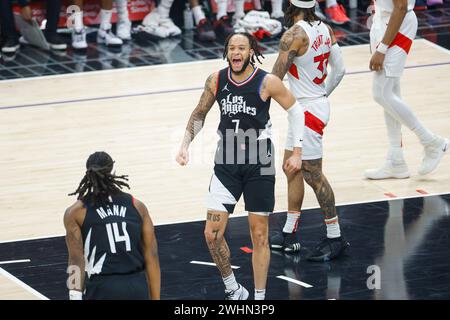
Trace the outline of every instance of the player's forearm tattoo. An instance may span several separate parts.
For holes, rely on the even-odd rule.
[[[207,240],[207,244],[211,255],[220,273],[223,278],[229,276],[232,272],[230,261],[230,251],[228,246],[224,238],[217,239],[218,229],[214,240]]]
[[[323,160],[319,159],[317,160],[312,160],[304,161],[302,170],[305,181],[312,187],[315,193],[320,206],[323,211],[325,215],[325,219],[330,219],[336,217],[336,213],[335,200],[334,193],[329,183],[326,178],[322,173],[321,166]]]
[[[298,26],[294,26],[294,27],[288,30],[281,38],[280,43],[279,54],[275,63],[272,70],[272,74],[277,75],[280,79],[284,79],[283,78],[291,66],[295,57],[297,56],[298,48],[292,48],[292,45],[297,36],[301,36],[302,29]]]
[[[215,98],[214,93],[211,88],[211,83],[212,85],[214,75],[211,75],[206,81],[204,89],[199,102],[197,106],[192,113],[189,119],[188,123],[186,127],[186,132],[184,142],[184,144],[189,144],[203,127],[206,116],[209,111],[213,105]]]

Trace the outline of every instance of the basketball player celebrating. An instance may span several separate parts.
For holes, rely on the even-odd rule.
[[[89,156],[86,165],[87,171],[76,191],[69,195],[78,195],[78,200],[66,210],[64,217],[64,223],[66,230],[66,240],[69,256],[69,270],[74,270],[68,280],[70,300],[127,299],[140,300],[149,298],[160,299],[160,271],[156,240],[152,221],[145,205],[131,195],[121,191],[122,187],[130,188],[127,183],[127,176],[117,176],[112,172],[114,160],[105,152],[96,152]]]
[[[229,66],[210,75],[206,81],[203,93],[197,106],[192,113],[188,122],[185,135],[176,159],[180,165],[186,165],[189,159],[188,147],[203,126],[207,114],[216,100],[219,105],[221,114],[218,132],[220,137],[215,158],[214,172],[210,183],[207,201],[207,218],[204,232],[209,251],[221,274],[225,287],[225,300],[246,300],[249,294],[243,286],[237,283],[230,264],[230,250],[224,237],[228,219],[243,192],[248,218],[253,248],[252,262],[254,275],[255,299],[260,300],[264,299],[270,256],[268,241],[268,217],[274,207],[274,193],[275,175],[269,109],[272,96],[288,113],[288,125],[293,137],[293,152],[284,165],[285,171],[294,172],[301,169],[301,148],[304,124],[304,115],[294,97],[283,84],[281,80],[255,66],[255,61],[262,57],[254,37],[246,33],[234,33],[227,38],[223,57],[227,59]]]
[[[408,178],[410,174],[403,155],[401,127],[405,126],[416,134],[424,148],[424,157],[418,172],[422,176],[433,171],[438,165],[449,145],[449,140],[445,139],[434,134],[417,119],[408,105],[401,99],[400,90],[400,78],[403,72],[408,53],[416,34],[418,22],[414,10],[415,0],[376,0],[375,14],[370,32],[372,56],[369,67],[374,72],[373,83],[373,93],[375,101],[383,107],[389,142],[389,147],[385,163],[380,169],[373,169],[365,171],[365,176],[370,179],[404,178]]]
[[[285,20],[289,29],[284,34],[280,41],[279,55],[271,72],[281,79],[288,73],[290,89],[305,112],[305,128],[302,157],[303,163],[301,171],[293,173],[286,172],[288,183],[288,214],[282,233],[274,234],[271,238],[271,248],[283,250],[288,253],[300,251],[300,245],[297,241],[295,236],[304,194],[304,180],[311,186],[324,213],[324,221],[326,225],[327,236],[309,255],[308,259],[315,261],[326,261],[334,258],[341,254],[349,244],[345,241],[341,235],[335,204],[334,193],[322,170],[322,139],[323,131],[329,120],[330,109],[328,97],[344,76],[345,70],[340,50],[332,30],[315,15],[315,0],[291,0],[290,4],[285,13]],[[292,138],[289,133],[285,153],[285,160],[291,156],[293,145]],[[331,73],[327,73],[328,62],[331,67]]]

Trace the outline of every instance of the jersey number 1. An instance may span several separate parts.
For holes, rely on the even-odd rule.
[[[106,224],[107,233],[111,251],[111,253],[116,253],[116,245],[114,244],[125,241],[126,251],[131,251],[131,244],[129,236],[126,229],[126,222],[122,222],[122,231],[123,235],[121,236],[119,233],[118,227],[117,223]]]
[[[331,52],[327,52],[327,53],[320,55],[314,57],[314,62],[319,62],[319,64],[317,67],[318,70],[321,71],[322,75],[321,79],[317,77],[313,79],[313,81],[314,83],[319,85],[320,84],[326,79],[327,75],[327,70],[328,60],[330,53]]]

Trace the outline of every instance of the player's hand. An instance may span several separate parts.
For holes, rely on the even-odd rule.
[[[301,155],[298,155],[294,154],[290,156],[286,161],[283,168],[287,173],[294,173],[300,170],[302,165]]]
[[[176,157],[176,161],[182,166],[186,165],[188,163],[189,159],[189,153],[187,149],[183,147],[181,147]]]
[[[21,9],[21,15],[25,21],[30,22],[31,22],[32,18],[32,11],[30,7],[31,6],[26,6],[22,8]]]
[[[375,51],[375,52],[372,56],[372,57],[370,61],[369,67],[371,71],[381,71],[383,68],[383,63],[385,58],[385,54],[378,52],[380,51]]]

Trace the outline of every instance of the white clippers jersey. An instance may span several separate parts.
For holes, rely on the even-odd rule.
[[[327,70],[328,60],[332,43],[328,27],[325,24],[318,21],[312,23],[312,27],[308,22],[301,20],[296,24],[303,28],[309,38],[309,46],[304,55],[294,58],[293,63],[288,72],[288,78],[291,92],[298,99],[305,99],[318,98],[326,95],[325,80],[327,76]]]
[[[392,12],[393,10],[393,1],[391,0],[376,0],[375,2],[376,8],[379,8],[383,11],[388,12]],[[408,0],[408,8],[407,6],[408,11],[413,10],[415,5],[415,0]]]

